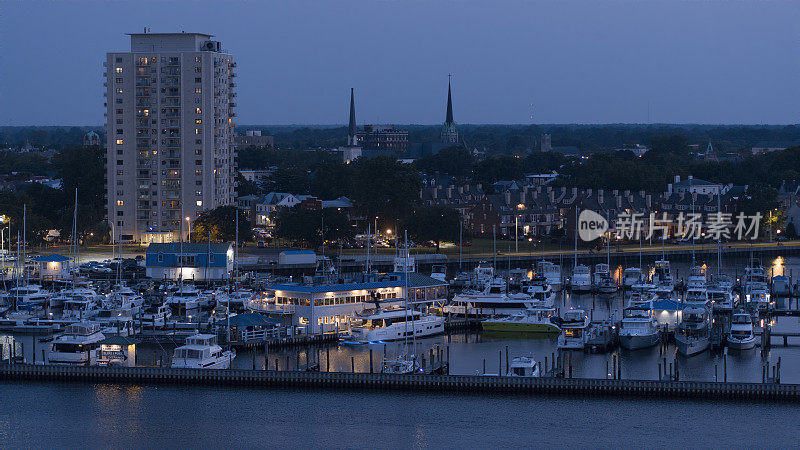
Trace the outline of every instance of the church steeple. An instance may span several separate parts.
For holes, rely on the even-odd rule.
[[[447,144],[458,144],[458,134],[456,125],[453,118],[452,98],[451,91],[450,75],[448,73],[448,90],[446,114],[446,118],[445,122],[442,126],[441,135],[441,142]]]
[[[349,119],[348,136],[347,145],[353,147],[357,146],[356,129],[355,107],[354,104],[354,90],[352,87],[351,89],[350,110]]]
[[[450,77],[448,74],[448,96],[447,100],[446,119],[445,123],[449,124],[454,122],[453,113],[451,91]]]

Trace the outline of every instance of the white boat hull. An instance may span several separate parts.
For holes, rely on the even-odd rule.
[[[627,349],[632,350],[647,348],[654,346],[661,340],[658,332],[650,334],[632,335],[620,334],[619,338],[620,346]]]
[[[754,348],[757,340],[756,336],[752,336],[745,339],[737,339],[728,337],[727,344],[730,349],[741,350],[746,350]]]
[[[235,354],[230,351],[226,351],[218,358],[206,361],[175,359],[172,362],[172,368],[204,369],[229,369]]]
[[[702,352],[708,349],[710,345],[710,338],[692,339],[686,339],[676,336],[676,345],[678,352],[686,356],[692,356]]]
[[[393,341],[403,339],[407,337],[424,337],[438,334],[444,332],[444,317],[434,316],[430,316],[414,321],[412,326],[411,322],[393,324],[386,327],[371,329],[356,327],[351,330],[351,335],[354,341],[361,342]]]

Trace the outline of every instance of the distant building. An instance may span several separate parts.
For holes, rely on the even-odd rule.
[[[720,183],[715,183],[695,178],[690,174],[686,180],[681,180],[681,176],[675,175],[673,183],[668,184],[667,191],[668,194],[674,193],[681,194],[691,193],[696,194],[710,194],[719,195],[721,192],[723,187]]]
[[[342,153],[342,163],[347,164],[362,156],[362,148],[358,146],[357,131],[354,100],[354,89],[351,87],[350,110],[349,117],[348,134],[346,146],[338,148],[338,151]]]
[[[548,152],[552,151],[551,135],[549,134],[542,134],[541,139],[540,148],[541,152]]]
[[[146,253],[146,275],[152,279],[185,280],[227,280],[233,268],[234,251],[231,243],[151,243],[148,247]]]
[[[256,183],[262,183],[268,181],[273,174],[273,170],[267,169],[262,169],[258,170],[252,169],[246,169],[238,171],[246,181]]]
[[[751,148],[751,153],[755,155],[772,152],[785,150],[785,149],[796,146],[800,146],[800,142],[773,142],[763,141],[758,143]]]
[[[388,151],[400,155],[404,154],[408,148],[408,131],[398,129],[393,125],[365,125],[363,131],[356,133],[356,138],[357,146],[364,150],[379,151]]]
[[[101,145],[101,138],[95,131],[90,131],[84,135],[83,143],[84,147],[99,146]]]
[[[256,147],[268,149],[272,149],[274,146],[274,140],[273,136],[267,135],[262,135],[261,130],[246,130],[245,136],[234,136],[234,145],[239,149],[247,147]]]
[[[640,157],[650,150],[647,146],[640,144],[635,144],[631,146],[623,146],[625,147],[615,149],[615,151],[629,151]]]
[[[458,137],[458,133],[455,121],[454,123],[450,80],[448,75],[448,93],[446,115],[446,119],[442,126],[440,143],[449,144],[457,144],[459,140]]]

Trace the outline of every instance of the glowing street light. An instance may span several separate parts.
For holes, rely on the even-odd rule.
[[[191,224],[190,217],[186,215],[185,219],[188,225],[188,230],[189,234],[187,240],[188,243],[190,243],[191,239]]]

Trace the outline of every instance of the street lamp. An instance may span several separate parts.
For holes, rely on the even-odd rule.
[[[190,243],[191,241],[191,223],[190,218],[188,215],[185,219],[188,225],[188,233],[187,243]]]

